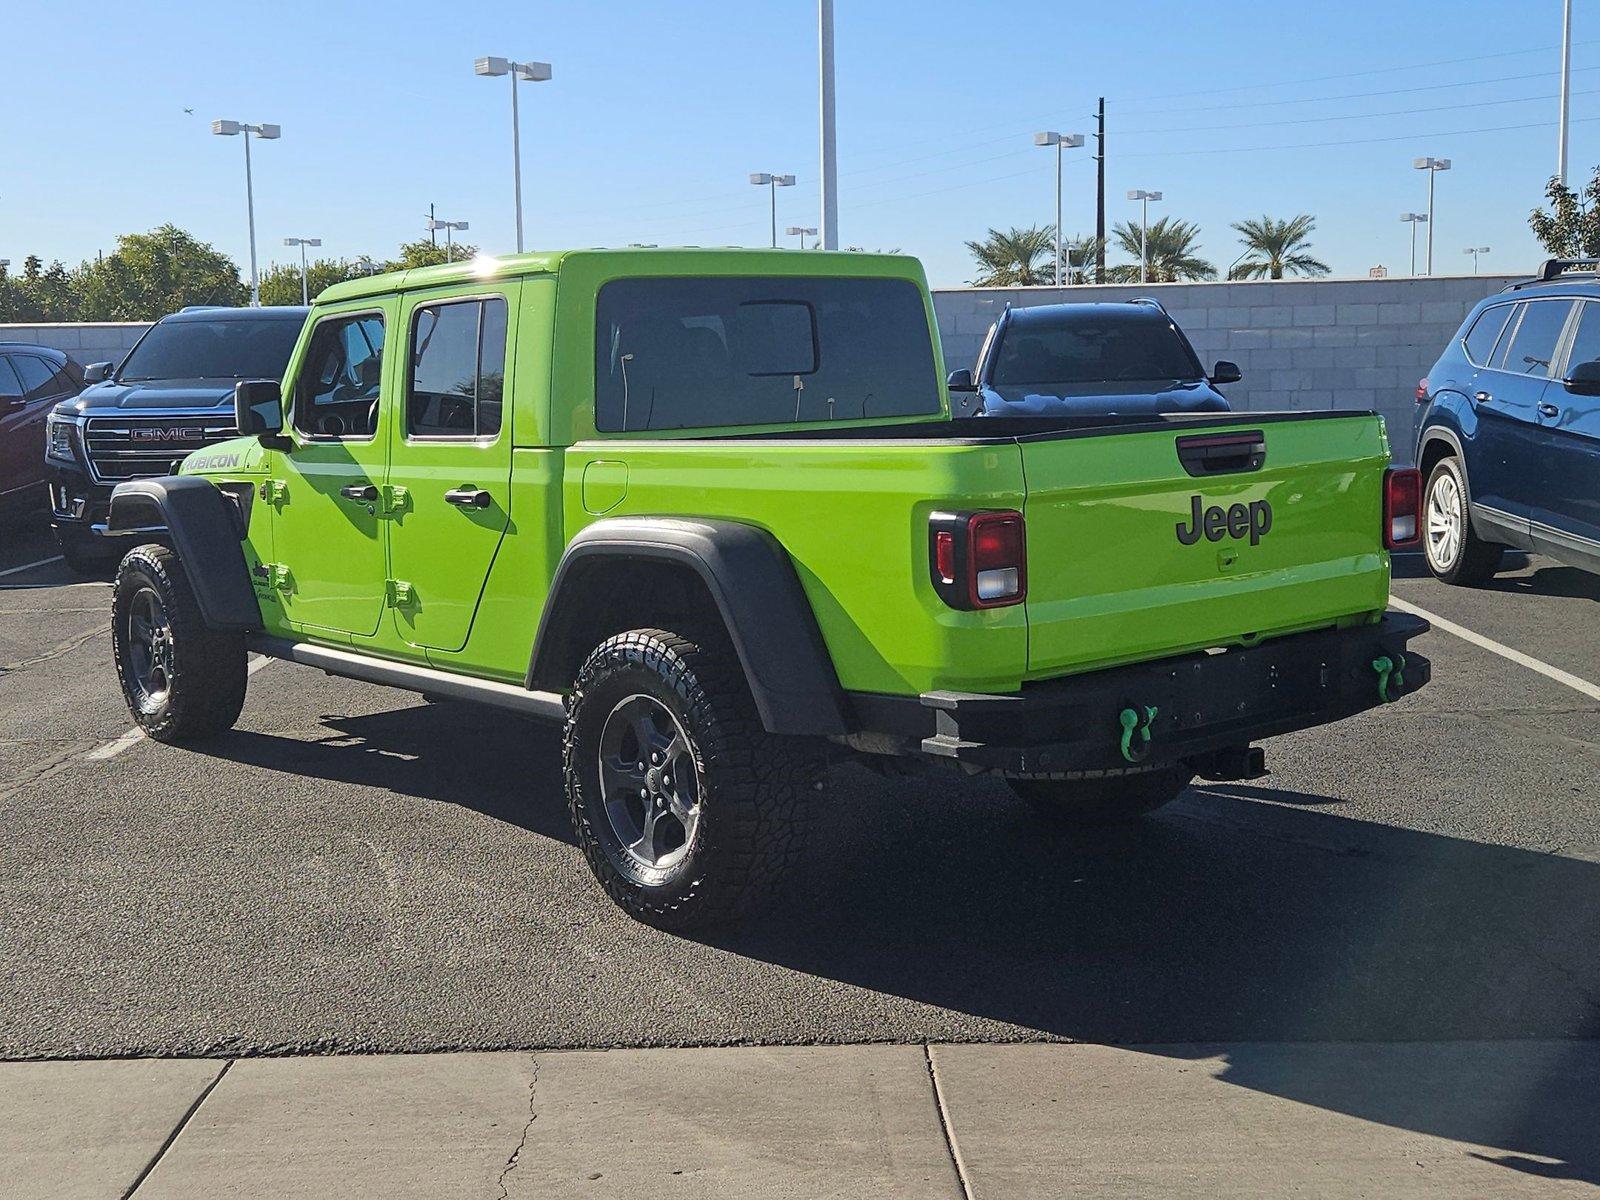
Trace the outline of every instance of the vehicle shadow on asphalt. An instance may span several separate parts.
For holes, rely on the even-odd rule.
[[[942,786],[851,782],[831,803],[803,864],[804,884],[759,928],[714,940],[722,947],[788,967],[1074,1040],[1122,1044],[1565,1040],[1600,1037],[1600,864],[1326,815],[1339,799],[1256,786],[1215,785],[1194,789],[1170,809],[1127,830],[1087,833],[1043,827],[994,781]],[[1485,1046],[1481,1072],[1440,1061],[1436,1069],[1345,1068],[1308,1074],[1288,1071],[1268,1047],[1236,1049],[1222,1078],[1232,1083],[1397,1127],[1515,1152],[1492,1161],[1538,1174],[1600,1181],[1600,1054],[1518,1057]]]
[[[1225,1081],[1403,1129],[1498,1148],[1484,1158],[1536,1175],[1600,1182],[1600,1057],[1578,1044],[1600,1034],[1600,864],[1334,816],[1340,797],[1234,783],[1197,787],[1164,812],[1121,830],[1087,832],[1044,825],[998,781],[933,778],[887,781],[854,766],[835,769],[809,815],[801,854],[773,911],[746,928],[694,939],[751,959],[1012,1026],[1015,1035],[1131,1045],[1158,1055],[1207,1055],[1206,1043],[1229,1043]],[[318,742],[238,731],[209,743],[204,751],[231,760],[453,805],[570,845],[553,731],[489,709],[446,704],[320,720],[329,737]],[[1488,1042],[1474,1061],[1349,1056],[1314,1071],[1272,1052],[1272,1042]],[[1507,1042],[1556,1042],[1532,1054],[1507,1053]],[[912,1017],[903,1035],[938,1038],[947,1026],[917,1030]]]

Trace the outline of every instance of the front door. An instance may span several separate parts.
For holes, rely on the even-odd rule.
[[[370,636],[377,631],[384,606],[386,579],[384,484],[388,453],[387,427],[394,405],[386,402],[394,384],[386,378],[384,347],[394,301],[321,316],[312,332],[288,388],[289,422],[285,432],[294,445],[274,456],[273,472],[262,499],[275,507],[274,547],[287,622],[304,632]]]
[[[510,520],[511,409],[502,402],[511,366],[508,349],[516,345],[515,316],[519,284],[513,283],[453,294],[427,293],[407,298],[404,310],[405,354],[395,373],[401,398],[390,426],[391,458],[388,478],[396,500],[389,528],[391,568],[396,590],[395,619],[400,636],[413,645],[439,651],[459,651],[465,646],[485,582]]]
[[[12,356],[0,355],[0,496],[15,494],[44,483],[45,422],[48,412],[65,392],[56,384],[57,374],[51,366],[37,356],[17,354]]]
[[[1541,299],[1526,302],[1496,351],[1490,369],[1480,370],[1474,380],[1477,423],[1470,469],[1472,501],[1499,516],[1513,518],[1524,532],[1541,488],[1543,433],[1538,415],[1548,389],[1562,387],[1551,379],[1573,303],[1566,299]]]
[[[1600,564],[1600,396],[1572,393],[1558,380],[1552,382],[1541,403],[1539,415],[1542,439],[1541,493],[1532,512],[1532,534],[1536,547],[1569,561],[1577,559]],[[1574,330],[1564,375],[1576,364],[1600,360],[1600,301],[1584,301]]]

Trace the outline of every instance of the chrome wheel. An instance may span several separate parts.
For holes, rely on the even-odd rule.
[[[126,637],[128,664],[140,708],[147,712],[156,710],[166,702],[172,681],[173,646],[171,628],[164,605],[154,589],[145,586],[135,594],[128,607]]]
[[[1455,563],[1460,554],[1464,538],[1465,514],[1461,490],[1455,476],[1448,471],[1440,471],[1435,474],[1429,493],[1426,512],[1426,547],[1430,563],[1438,572],[1448,571]]]
[[[637,693],[622,700],[607,717],[600,736],[598,754],[601,801],[613,834],[627,857],[639,865],[657,870],[673,867],[687,855],[699,824],[701,787],[700,773],[690,743],[680,723],[667,707],[652,696]]]

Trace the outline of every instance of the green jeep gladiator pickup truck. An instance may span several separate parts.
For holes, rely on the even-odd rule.
[[[434,696],[479,701],[562,723],[566,796],[577,840],[605,891],[638,918],[677,929],[736,915],[780,877],[817,769],[832,759],[999,775],[1043,813],[1105,819],[1138,815],[1174,798],[1192,778],[1253,778],[1265,772],[1257,739],[1345,718],[1422,686],[1430,668],[1404,647],[1426,624],[1387,611],[1391,549],[1416,539],[1416,473],[1391,470],[1383,422],[1367,412],[1209,413],[1179,416],[951,419],[931,301],[918,262],[907,257],[784,251],[628,249],[522,255],[361,279],[327,289],[312,309],[283,381],[241,382],[235,400],[240,437],[188,456],[177,475],[118,486],[110,529],[149,535],[121,564],[114,600],[114,658],[133,717],[154,740],[180,742],[229,729],[242,709],[250,651]]]

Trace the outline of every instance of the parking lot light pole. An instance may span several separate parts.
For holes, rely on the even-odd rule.
[[[253,198],[253,182],[250,149],[250,137],[252,133],[264,140],[275,140],[281,137],[281,126],[274,124],[252,124],[229,120],[213,120],[211,130],[214,135],[228,136],[243,135],[247,193],[247,212],[251,269],[251,304],[258,307],[260,303]]]
[[[1148,231],[1148,204],[1153,201],[1160,202],[1164,194],[1160,191],[1149,191],[1141,189],[1134,189],[1127,192],[1127,199],[1142,201],[1140,283],[1147,283],[1148,269],[1147,243]]]
[[[1490,246],[1466,247],[1464,253],[1472,255],[1473,259],[1473,275],[1478,275],[1478,255],[1490,253]]]
[[[1034,145],[1043,147],[1052,146],[1056,149],[1055,202],[1055,283],[1058,288],[1063,285],[1062,250],[1062,152],[1064,148],[1077,148],[1084,145],[1084,134],[1064,134],[1054,131],[1043,131],[1034,134]]]
[[[430,219],[427,224],[428,231],[444,230],[446,234],[447,250],[447,263],[453,262],[453,231],[466,231],[470,224],[466,221],[450,221],[438,219]]]
[[[501,57],[485,56],[476,59],[474,65],[475,74],[487,77],[510,76],[512,110],[516,248],[518,254],[524,251],[522,184],[520,161],[520,128],[517,85],[519,80],[534,82],[548,81],[553,77],[550,63],[535,62],[521,63]]]
[[[308,238],[286,237],[284,241],[285,246],[300,248],[302,264],[302,306],[309,305],[308,290],[308,269],[306,247],[321,247],[321,238]]]
[[[776,197],[776,188],[795,186],[796,178],[793,174],[776,174],[761,172],[749,174],[749,184],[769,187],[771,212],[771,248],[777,248]]]
[[[1427,223],[1429,219],[1427,214],[1422,214],[1410,212],[1400,214],[1400,220],[1409,224],[1411,236],[1411,274],[1414,278],[1417,274],[1416,263],[1416,226],[1420,223]]]
[[[1428,202],[1426,215],[1428,227],[1426,245],[1426,275],[1431,276],[1433,272],[1434,182],[1437,173],[1451,169],[1451,160],[1431,157],[1417,157],[1412,164],[1415,169],[1428,171]]]
[[[816,227],[788,226],[785,231],[787,235],[799,237],[799,248],[803,250],[805,246],[805,237],[814,236],[819,232]]]

